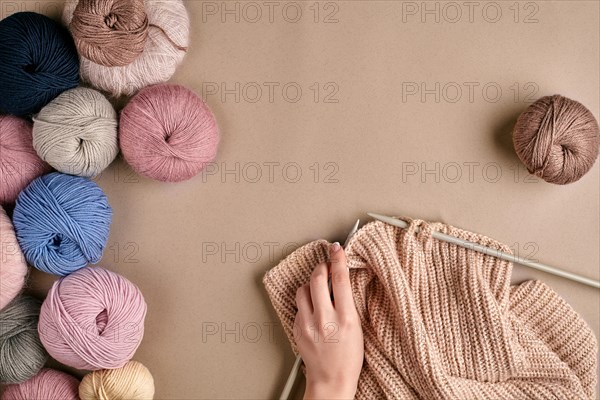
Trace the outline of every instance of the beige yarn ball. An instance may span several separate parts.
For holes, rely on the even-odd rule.
[[[43,108],[38,115],[34,117],[33,134],[33,146],[39,157],[45,161],[57,170],[64,173],[86,177],[94,177],[100,174],[114,159],[119,152],[117,135],[118,131],[118,123],[117,114],[109,101],[98,91],[87,88],[80,87],[64,92]]]
[[[84,377],[79,387],[79,395],[82,400],[149,400],[153,399],[155,390],[153,377],[148,369],[142,363],[135,361],[130,361],[122,367],[117,369],[108,369],[93,371]]]
[[[143,51],[130,64],[119,66],[107,66],[96,63],[80,55],[80,70],[81,78],[93,86],[114,96],[132,95],[145,86],[165,82],[170,79],[186,54],[189,41],[189,19],[187,11],[182,0],[145,0],[145,9],[148,20],[148,29]],[[78,0],[66,0],[62,18],[63,22],[66,26],[70,26]]]

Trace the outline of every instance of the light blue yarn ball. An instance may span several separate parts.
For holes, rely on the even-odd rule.
[[[61,276],[67,275],[91,263],[97,263],[101,257],[109,235],[109,230],[112,217],[112,210],[105,195],[100,187],[89,179],[55,172],[37,178],[24,189],[17,198],[13,216],[13,222],[18,242],[28,262],[41,271]]]

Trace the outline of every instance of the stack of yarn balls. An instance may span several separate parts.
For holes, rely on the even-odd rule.
[[[167,81],[174,73],[186,54],[189,40],[189,20],[186,8],[181,0],[66,0],[62,18],[64,25],[69,27],[80,55],[81,69],[81,79],[91,85],[114,96],[126,95],[130,96],[146,86]]]
[[[148,368],[132,359],[142,340],[147,306],[140,289],[120,274],[95,265],[100,260],[107,243],[113,211],[103,190],[90,179],[101,174],[122,151],[124,158],[140,175],[168,183],[191,179],[216,157],[220,134],[213,113],[199,97],[186,87],[164,83],[172,76],[187,52],[189,37],[189,17],[182,0],[67,0],[62,17],[63,26],[47,17],[31,12],[16,13],[0,21],[0,184],[0,383],[6,385],[3,400],[48,399],[153,399],[155,384]],[[541,98],[521,115],[513,132],[516,152],[532,173],[557,185],[575,182],[591,168],[597,158],[600,140],[598,125],[591,112],[579,103],[559,95]],[[28,263],[43,272],[59,276],[43,302],[22,293],[28,273]],[[49,356],[71,368],[90,370],[81,382],[73,376],[44,367]],[[134,96],[119,114],[111,102],[122,96]],[[79,87],[80,79],[91,87]]]
[[[219,139],[218,126],[209,108],[196,94],[183,86],[166,84],[188,51],[189,19],[183,0],[67,0],[64,10],[62,25],[45,16],[30,12],[15,13],[0,21],[0,137],[0,384],[5,385],[2,400],[44,399],[48,400],[153,399],[154,379],[145,365],[132,360],[143,338],[147,305],[139,288],[124,277],[108,269],[91,265],[99,262],[106,246],[112,221],[112,209],[104,192],[91,178],[99,176],[120,154],[141,175],[168,183],[190,179],[216,158]],[[58,276],[43,302],[23,293],[28,274],[28,264],[43,272]],[[90,372],[81,380],[64,372],[43,368],[50,357],[66,366]],[[122,96],[134,96],[120,113],[112,106],[123,102]]]
[[[63,26],[47,17],[31,12],[22,12],[11,15],[0,22],[0,86],[4,90],[0,99],[1,177],[0,200],[3,204],[15,202],[17,196],[31,180],[53,169],[68,174],[90,178],[100,175],[113,161],[121,150],[124,158],[139,175],[165,182],[178,182],[192,178],[216,157],[219,140],[219,132],[214,116],[206,104],[193,92],[185,87],[165,83],[174,73],[186,54],[189,40],[189,19],[183,0],[67,0],[63,13]],[[120,96],[134,96],[119,116],[110,100],[121,103]],[[91,87],[78,87],[80,78]]]

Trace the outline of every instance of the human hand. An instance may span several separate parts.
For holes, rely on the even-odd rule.
[[[353,399],[356,392],[357,385],[364,358],[364,345],[362,329],[352,294],[345,253],[338,242],[329,246],[330,261],[316,266],[311,276],[310,283],[300,287],[296,294],[297,313],[294,324],[294,335],[298,349],[306,367],[306,382],[305,399]],[[331,298],[328,285],[328,263],[330,269],[334,302]]]

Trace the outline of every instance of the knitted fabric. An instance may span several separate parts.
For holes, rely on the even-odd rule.
[[[527,281],[519,285],[510,286],[512,263],[432,238],[434,230],[509,253],[507,246],[487,237],[443,224],[412,220],[407,230],[378,222],[370,223],[355,234],[346,249],[351,276],[352,290],[364,333],[365,357],[356,395],[359,399],[595,399],[597,342],[593,332],[578,314],[550,288],[540,281]],[[297,250],[266,274],[264,281],[268,294],[296,354],[297,350],[293,335],[293,325],[296,313],[295,290],[308,281],[313,267],[328,258],[326,241],[314,241]]]

